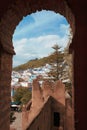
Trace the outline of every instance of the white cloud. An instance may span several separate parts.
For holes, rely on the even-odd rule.
[[[47,56],[48,55],[54,51],[52,48],[53,45],[57,43],[60,47],[64,48],[67,44],[68,42],[69,26],[66,21],[64,17],[63,16],[52,11],[48,11],[44,10],[39,12],[38,11],[35,13],[33,13],[27,17],[24,17],[23,19],[17,27],[14,33],[13,37],[13,41],[16,54],[16,56],[14,56],[13,65],[14,66],[16,66],[24,63],[31,59],[41,57]]]
[[[59,46],[64,47],[67,45],[68,39],[66,36],[62,38],[57,35],[48,35],[46,36],[39,36],[41,37],[27,39],[26,37],[26,39],[22,39],[20,40],[14,41],[14,46],[16,53],[14,64],[15,66],[15,64],[19,65],[17,64],[21,64],[25,62],[26,62],[32,58],[36,58],[46,56],[53,52],[52,46],[57,43]],[[16,58],[17,57],[19,58]]]
[[[30,35],[27,37],[31,37],[30,36],[31,35],[32,38],[32,35],[30,34],[35,33],[33,34],[35,35],[43,32],[44,34],[46,30],[47,33],[47,28],[49,31],[49,28],[52,28],[52,31],[56,32],[53,30],[55,30],[55,26],[59,28],[58,24],[60,24],[60,22],[64,20],[65,22],[65,18],[61,15],[52,11],[49,11],[43,10],[39,12],[38,10],[36,13],[31,13],[33,14],[26,16],[28,17],[24,17],[22,21],[20,22],[15,31],[15,37],[21,37],[22,35],[22,38],[26,36],[26,38],[28,34]]]
[[[60,32],[61,33],[65,33],[63,34],[69,35],[70,34],[70,30],[68,29],[70,29],[70,25],[68,24],[69,25],[61,24],[59,28]]]

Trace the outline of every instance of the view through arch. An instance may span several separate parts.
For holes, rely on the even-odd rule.
[[[60,76],[62,81],[65,81],[62,83],[67,83],[68,81],[71,88],[71,85],[72,81],[72,73],[68,71],[72,71],[72,60],[72,56],[67,54],[68,53],[69,45],[72,39],[72,35],[70,27],[65,18],[59,14],[55,13],[56,12],[43,10],[42,11],[34,13],[24,18],[24,21],[19,24],[19,28],[18,26],[17,29],[14,34],[13,41],[16,53],[20,54],[19,55],[19,58],[18,56],[16,57],[15,55],[13,65],[14,67],[24,63],[30,61],[39,61],[37,60],[44,58],[42,57],[47,57],[49,56],[54,52],[52,48],[55,44],[59,46],[62,53],[63,54],[64,52],[65,56],[62,58],[64,58],[60,65],[61,66],[63,62],[67,61],[64,65],[64,66],[66,65],[63,75],[65,74],[65,77]],[[29,79],[29,75],[31,78],[31,74],[26,76],[27,73],[25,72],[24,71],[25,70],[29,72],[29,68],[25,65],[17,67],[14,69],[16,72],[16,68],[17,70],[17,73],[13,72],[13,82],[17,83],[14,86],[14,83],[12,83],[13,87],[12,88],[17,86],[18,87],[23,86],[24,88],[24,85],[27,86],[27,84],[26,82],[24,84],[24,78],[26,79],[25,82],[28,79],[28,86],[30,82]],[[36,70],[40,72],[39,74],[41,75],[40,69],[42,69],[42,66],[45,67],[45,65],[40,66],[36,67],[32,65],[30,68],[30,72],[32,68],[34,69],[33,74],[35,70],[35,74],[36,72]],[[24,72],[23,73],[22,78],[20,75],[18,69],[20,70]],[[71,96],[71,91],[66,95]],[[21,85],[17,84],[19,81],[19,79],[21,83],[22,81]],[[48,61],[45,69],[49,66]],[[67,92],[68,91],[70,91],[67,88],[69,86],[66,86]],[[21,63],[17,63],[18,62],[21,62],[19,61],[23,60]],[[24,66],[25,68],[23,69],[21,68]],[[36,78],[37,77],[34,75],[32,75],[36,77],[33,78]],[[23,57],[25,57],[24,61],[23,58]],[[30,32],[28,32],[29,30],[30,28]],[[67,76],[71,76],[71,77],[69,77]],[[28,27],[29,25],[29,29]],[[15,60],[16,62],[15,64]],[[71,68],[69,68],[70,66]],[[38,67],[39,69],[37,69]],[[41,28],[42,27],[44,28]],[[12,99],[13,101],[13,98]]]

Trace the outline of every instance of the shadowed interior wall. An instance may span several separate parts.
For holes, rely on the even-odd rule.
[[[12,62],[12,56],[9,54],[3,51],[3,50],[1,47],[0,54],[0,129],[3,130],[7,130],[5,129],[9,130],[10,128],[10,124],[9,126],[10,122],[9,118],[10,112],[10,98],[11,94],[10,93],[12,92],[10,92],[11,76],[12,64],[11,66]]]

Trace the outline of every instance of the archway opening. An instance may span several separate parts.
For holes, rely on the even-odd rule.
[[[54,44],[58,44],[59,47],[60,45],[61,51],[64,51],[65,48],[68,53],[70,42],[71,44],[72,38],[73,36],[72,31],[68,22],[65,17],[53,11],[49,11],[43,10],[42,11],[38,11],[35,13],[33,13],[25,17],[23,17],[23,19],[16,28],[13,36],[13,40],[14,46],[16,53],[13,60],[13,67],[15,67],[28,61],[29,60],[36,58],[41,58],[46,56],[52,53],[52,47]],[[25,56],[25,60],[24,60],[21,61],[21,56],[22,56],[22,60],[24,56]],[[20,61],[22,62],[19,62],[19,59],[17,59],[17,54],[19,58],[20,56]],[[37,46],[37,48],[32,47],[34,46]],[[24,53],[25,49],[27,54]],[[33,55],[34,51],[36,53]],[[32,53],[30,52],[33,51]],[[21,44],[21,48],[20,46]]]
[[[40,75],[42,75],[43,75],[43,71],[42,74],[41,74],[40,70],[42,71],[42,68],[46,67],[52,63],[48,64],[48,61],[38,66],[37,65],[42,58],[42,62],[44,61],[44,57],[50,57],[51,53],[53,53],[52,47],[56,44],[60,47],[61,54],[64,54],[62,61],[61,63],[60,61],[60,66],[64,65],[63,66],[63,68],[61,70],[59,78],[65,85],[66,89],[70,95],[71,97],[72,93],[72,55],[68,54],[69,50],[69,46],[72,40],[73,35],[69,24],[65,18],[65,17],[59,14],[52,11],[41,10],[43,11],[38,11],[27,16],[23,18],[24,19],[20,22],[15,31],[13,37],[14,48],[16,52],[19,55],[14,56],[13,67],[13,73],[12,86],[12,90],[16,89],[19,87],[32,87],[31,82],[30,82],[32,77],[35,78]],[[29,66],[29,63],[32,61],[36,61],[36,65],[33,65]],[[29,90],[32,90],[32,88],[29,88]],[[33,71],[33,75],[32,73],[31,71]],[[46,74],[48,73],[46,72],[45,72]],[[37,71],[34,70],[36,69]],[[38,72],[39,69],[39,74]],[[28,66],[27,64],[28,62]],[[29,74],[30,72],[30,76]]]

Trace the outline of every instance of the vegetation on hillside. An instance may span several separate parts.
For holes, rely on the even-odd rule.
[[[49,64],[57,62],[56,61],[56,59],[54,54],[52,54],[48,56],[40,59],[37,59],[37,58],[33,60],[31,60],[26,63],[13,68],[13,70],[17,71],[24,70],[31,68],[37,68],[43,66],[48,63]],[[65,54],[59,54],[58,57],[59,61],[61,61],[64,55]]]

